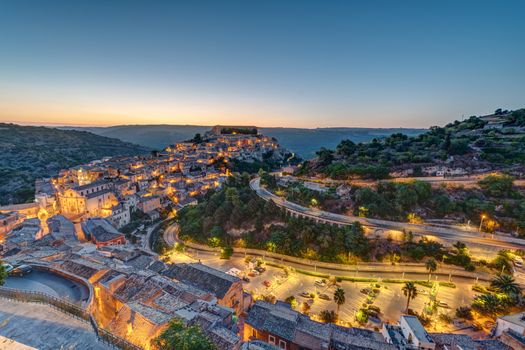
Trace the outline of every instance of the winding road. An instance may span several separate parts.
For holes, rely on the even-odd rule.
[[[349,225],[356,221],[360,222],[364,226],[377,231],[384,230],[391,230],[400,231],[404,229],[407,231],[412,231],[414,235],[427,237],[449,245],[461,241],[469,246],[477,255],[489,257],[495,255],[499,249],[525,249],[525,240],[512,237],[497,235],[492,236],[487,234],[484,236],[478,232],[467,229],[461,229],[456,226],[446,225],[434,226],[413,224],[401,222],[366,218],[332,213],[326,211],[304,207],[278,196],[264,188],[260,184],[260,177],[256,177],[250,181],[250,187],[263,199],[267,201],[271,200],[277,205],[285,209],[294,215],[313,219],[319,222],[340,225]]]

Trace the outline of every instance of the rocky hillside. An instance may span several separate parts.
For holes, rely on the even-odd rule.
[[[34,182],[36,178],[56,175],[60,169],[74,166],[107,156],[118,156],[142,154],[148,152],[148,148],[83,131],[61,130],[53,128],[25,126],[0,123],[0,204],[21,203],[32,199],[34,194]]]
[[[381,139],[377,138],[365,143],[355,143],[350,140],[345,140],[339,143],[335,150],[323,149],[317,152],[317,158],[305,163],[301,171],[302,175],[317,175],[330,177],[336,179],[363,178],[385,178],[391,176],[421,176],[446,174],[451,176],[496,170],[504,170],[521,177],[525,172],[525,109],[513,111],[504,111],[498,110],[492,115],[478,117],[473,116],[463,121],[456,121],[443,127],[433,127],[428,131],[412,138],[399,132]]]

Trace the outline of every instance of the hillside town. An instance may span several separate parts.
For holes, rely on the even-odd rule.
[[[153,342],[176,318],[188,326],[198,325],[218,350],[245,349],[302,349],[325,350],[376,349],[510,349],[523,342],[523,330],[516,330],[516,323],[525,328],[522,318],[510,315],[498,322],[498,339],[476,340],[467,335],[427,332],[416,316],[402,315],[397,324],[385,324],[374,330],[319,322],[300,312],[292,309],[289,303],[257,300],[243,288],[243,279],[199,263],[168,263],[151,250],[148,237],[130,240],[143,225],[150,231],[164,220],[173,216],[181,208],[196,204],[197,198],[211,189],[219,189],[230,175],[228,162],[236,161],[251,162],[273,157],[283,159],[287,152],[279,146],[276,140],[260,135],[254,127],[217,127],[202,136],[198,135],[192,140],[172,145],[147,157],[105,158],[85,165],[63,170],[55,177],[37,180],[34,203],[0,207],[1,256],[5,266],[32,269],[48,272],[83,285],[87,290],[79,302],[100,328],[138,348],[155,349]],[[132,224],[140,218],[140,227]]]
[[[27,240],[38,239],[50,233],[50,224],[56,221],[58,216],[74,225],[75,237],[82,242],[90,241],[98,247],[115,244],[121,244],[125,242],[123,234],[118,231],[133,221],[133,214],[138,212],[152,221],[160,219],[162,213],[169,214],[187,205],[197,204],[196,198],[211,189],[218,189],[229,175],[228,162],[235,161],[249,162],[260,161],[265,157],[273,157],[282,158],[286,151],[280,147],[275,140],[258,134],[256,127],[225,127],[217,126],[202,136],[196,134],[196,139],[168,146],[162,152],[155,152],[150,156],[105,158],[83,165],[63,170],[55,177],[37,180],[35,187],[35,202],[26,204],[11,205],[0,207],[2,222],[0,226],[0,234],[4,235],[6,248],[14,240],[20,240],[23,226],[39,227],[39,229],[27,236]],[[6,234],[19,225],[16,234]]]

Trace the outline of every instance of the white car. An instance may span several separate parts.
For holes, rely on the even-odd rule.
[[[238,277],[241,272],[242,271],[236,268],[232,268],[226,272],[226,274],[236,277]]]
[[[316,280],[315,283],[316,286],[321,287],[325,287],[327,285],[325,280]]]

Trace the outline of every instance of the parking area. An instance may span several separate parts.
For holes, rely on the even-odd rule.
[[[292,272],[284,279],[283,269],[265,265],[266,271],[255,277],[248,276],[250,282],[243,282],[244,289],[258,295],[272,294],[279,300],[284,300],[290,296],[294,296],[299,305],[306,300],[311,305],[310,314],[314,317],[324,310],[336,310],[337,306],[333,300],[334,286],[322,286],[314,282],[320,278]],[[396,322],[405,310],[406,306],[406,298],[402,290],[403,283],[379,283],[377,295],[373,299],[373,305],[378,307],[381,311],[379,317],[381,321]],[[442,304],[438,312],[452,315],[457,307],[470,304],[475,294],[472,290],[473,280],[454,278],[456,288],[444,287],[438,287],[437,298]],[[355,314],[364,304],[370,302],[370,298],[363,290],[371,287],[369,283],[344,281],[337,284],[345,290],[345,302],[340,309],[340,320],[347,324],[356,324]],[[219,254],[199,251],[189,255],[174,252],[170,257],[173,263],[190,262],[198,261],[225,272],[233,268],[241,270],[241,277],[251,271],[242,257],[233,257],[228,260],[220,259]],[[410,308],[420,313],[425,305],[429,301],[430,288],[418,285],[419,295],[410,302]],[[302,297],[303,293],[314,294],[316,298]],[[318,296],[323,293],[331,300],[324,300]],[[366,277],[361,272],[360,277]],[[405,278],[412,278],[408,274]],[[390,277],[387,273],[385,277]]]
[[[74,303],[78,303],[88,299],[89,297],[89,291],[87,287],[80,283],[65,278],[61,276],[47,271],[37,270],[33,270],[32,272],[22,277],[17,277],[9,276],[6,280],[4,286],[10,288],[42,292],[53,296],[62,298]]]

